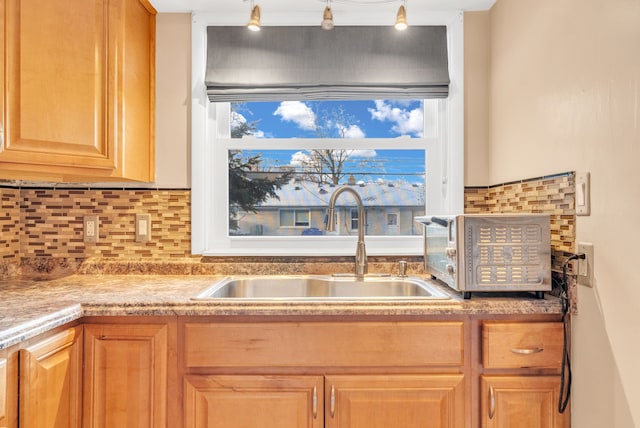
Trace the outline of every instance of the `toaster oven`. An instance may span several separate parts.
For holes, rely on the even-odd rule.
[[[470,298],[472,292],[499,292],[532,291],[539,298],[544,298],[544,291],[551,291],[550,218],[548,214],[465,214],[459,215],[433,216],[429,215],[414,218],[424,225],[424,266],[427,273],[456,290],[462,292],[465,299]]]

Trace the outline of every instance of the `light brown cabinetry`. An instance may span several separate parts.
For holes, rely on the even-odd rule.
[[[264,428],[322,428],[324,419],[322,396],[324,379],[320,376],[232,376],[192,375],[185,377],[185,428],[247,428],[257,426]]]
[[[484,400],[482,416],[482,426],[488,428],[507,428],[511,427],[526,428],[555,428],[568,427],[565,415],[558,412],[557,407],[560,382],[558,376],[510,376],[488,375],[482,377],[481,389]]]
[[[561,322],[484,322],[482,329],[482,357],[483,371],[480,388],[481,400],[481,427],[486,428],[504,428],[516,426],[520,428],[561,428],[570,426],[568,409],[563,413],[558,412],[558,399],[560,388],[560,381],[559,371],[561,367],[563,343],[563,326]]]
[[[167,406],[169,334],[168,326],[164,324],[86,324],[85,330],[84,358],[85,362],[84,389],[84,427],[89,428],[116,427],[161,428],[167,427]]]
[[[184,419],[186,428],[240,428],[256,426],[297,428],[320,427],[370,428],[396,426],[405,427],[461,428],[465,426],[464,326],[462,321],[416,321],[382,322],[375,321],[241,322],[187,322],[181,324],[181,335],[184,346],[182,357],[184,375]],[[226,416],[218,419],[215,414]]]
[[[0,351],[0,428],[7,428],[8,423],[7,412],[7,397],[8,393],[7,372],[7,363],[6,352]]]
[[[81,426],[82,344],[82,326],[75,326],[64,330],[25,348],[20,351],[20,397],[19,401],[20,427],[49,427],[72,428]]]
[[[74,0],[68,1],[0,0],[0,59],[1,63],[0,104],[0,178],[19,179],[39,179],[53,181],[104,181],[121,180],[152,181],[154,176],[155,11],[147,0]]]
[[[325,383],[326,387],[325,398],[328,408],[326,412],[326,428],[376,428],[399,427],[442,428],[464,428],[464,375],[431,375],[337,375],[327,376]]]

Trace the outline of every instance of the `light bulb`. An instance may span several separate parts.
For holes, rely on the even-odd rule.
[[[260,9],[258,5],[255,5],[252,10],[249,23],[247,25],[248,29],[252,31],[260,31]]]
[[[321,28],[325,30],[332,30],[334,27],[333,16],[331,8],[327,5],[324,11],[323,15],[323,19],[321,23]]]
[[[406,30],[408,27],[406,16],[406,11],[404,5],[401,5],[398,10],[397,15],[396,21],[394,25],[395,29],[401,31]]]

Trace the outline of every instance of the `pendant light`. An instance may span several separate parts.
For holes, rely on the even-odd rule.
[[[258,5],[253,6],[253,0],[251,3],[252,7],[249,24],[248,22],[247,27],[250,30],[255,32],[260,31],[260,9]]]
[[[321,28],[324,30],[332,30],[334,27],[333,16],[331,8],[329,2],[329,0],[327,0],[327,5],[324,11],[323,15],[323,19],[321,23]]]
[[[399,31],[403,31],[407,29],[408,27],[406,16],[406,9],[404,4],[399,7],[397,14],[396,20],[394,25],[395,29]]]

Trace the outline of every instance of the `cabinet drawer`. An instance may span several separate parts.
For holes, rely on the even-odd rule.
[[[224,323],[217,324],[199,323],[185,323],[184,328],[184,359],[186,367],[304,367],[337,366],[378,367],[461,366],[463,362],[463,322],[454,322],[290,322]]]
[[[483,348],[483,367],[488,368],[551,368],[560,369],[562,359],[563,337],[563,324],[558,322],[513,323],[486,322],[483,326],[482,344]]]

